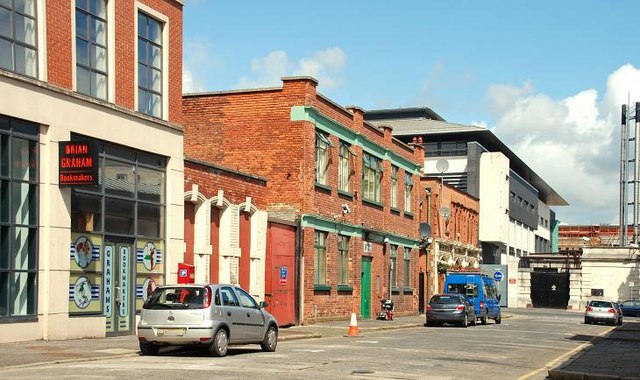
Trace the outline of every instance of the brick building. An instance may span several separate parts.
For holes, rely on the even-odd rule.
[[[183,96],[183,113],[185,128],[185,155],[194,159],[220,165],[267,179],[264,195],[259,202],[268,214],[268,224],[265,265],[265,300],[283,305],[297,317],[295,323],[308,323],[325,319],[346,318],[354,311],[362,318],[371,318],[380,307],[380,299],[392,297],[398,313],[416,313],[418,305],[419,190],[420,168],[425,157],[421,144],[410,146],[392,138],[390,128],[373,126],[363,120],[363,111],[356,107],[344,108],[316,92],[317,80],[307,77],[283,78],[283,86],[276,88],[193,94]],[[243,250],[239,258],[239,273],[254,270],[243,266]],[[280,295],[280,286],[295,286],[288,295]]]
[[[420,272],[428,274],[427,296],[436,292],[441,292],[444,281],[444,270],[479,270],[482,259],[480,243],[478,238],[479,218],[479,200],[472,196],[452,186],[442,183],[440,178],[423,177],[420,184],[425,193],[425,201],[421,202],[421,220],[429,224],[431,228],[431,242],[428,260],[420,260]],[[430,275],[438,272],[438,277]],[[424,269],[427,264],[429,269]]]
[[[181,126],[182,48],[182,0],[120,0],[18,1],[0,1],[1,24],[0,41],[0,184],[1,193],[0,242],[0,342],[40,339],[63,339],[134,334],[136,314],[149,291],[157,284],[176,281],[176,265],[183,257],[183,130]]]

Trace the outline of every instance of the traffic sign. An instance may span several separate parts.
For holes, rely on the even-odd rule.
[[[495,270],[493,277],[495,281],[502,281],[504,276],[502,272],[503,271],[498,270],[496,272]]]

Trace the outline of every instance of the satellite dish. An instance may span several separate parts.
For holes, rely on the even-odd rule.
[[[448,168],[449,168],[449,164],[447,159],[438,159],[438,160],[436,163],[436,169],[441,173],[447,172]]]
[[[431,233],[431,228],[430,224],[426,223],[420,223],[420,235],[422,239],[426,239],[426,238],[430,237]]]
[[[445,220],[449,220],[450,214],[451,216],[451,211],[449,207],[444,206],[439,209],[439,213]]]

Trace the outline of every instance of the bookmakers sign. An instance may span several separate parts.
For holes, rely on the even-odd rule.
[[[96,145],[90,141],[67,141],[63,142],[59,142],[59,186],[95,186],[98,182],[98,157]]]

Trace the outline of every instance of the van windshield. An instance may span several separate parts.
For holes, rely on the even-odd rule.
[[[458,284],[448,284],[446,291],[448,293],[458,293],[463,294],[468,297],[478,297],[478,287],[476,283],[468,283],[464,284],[460,283]]]

